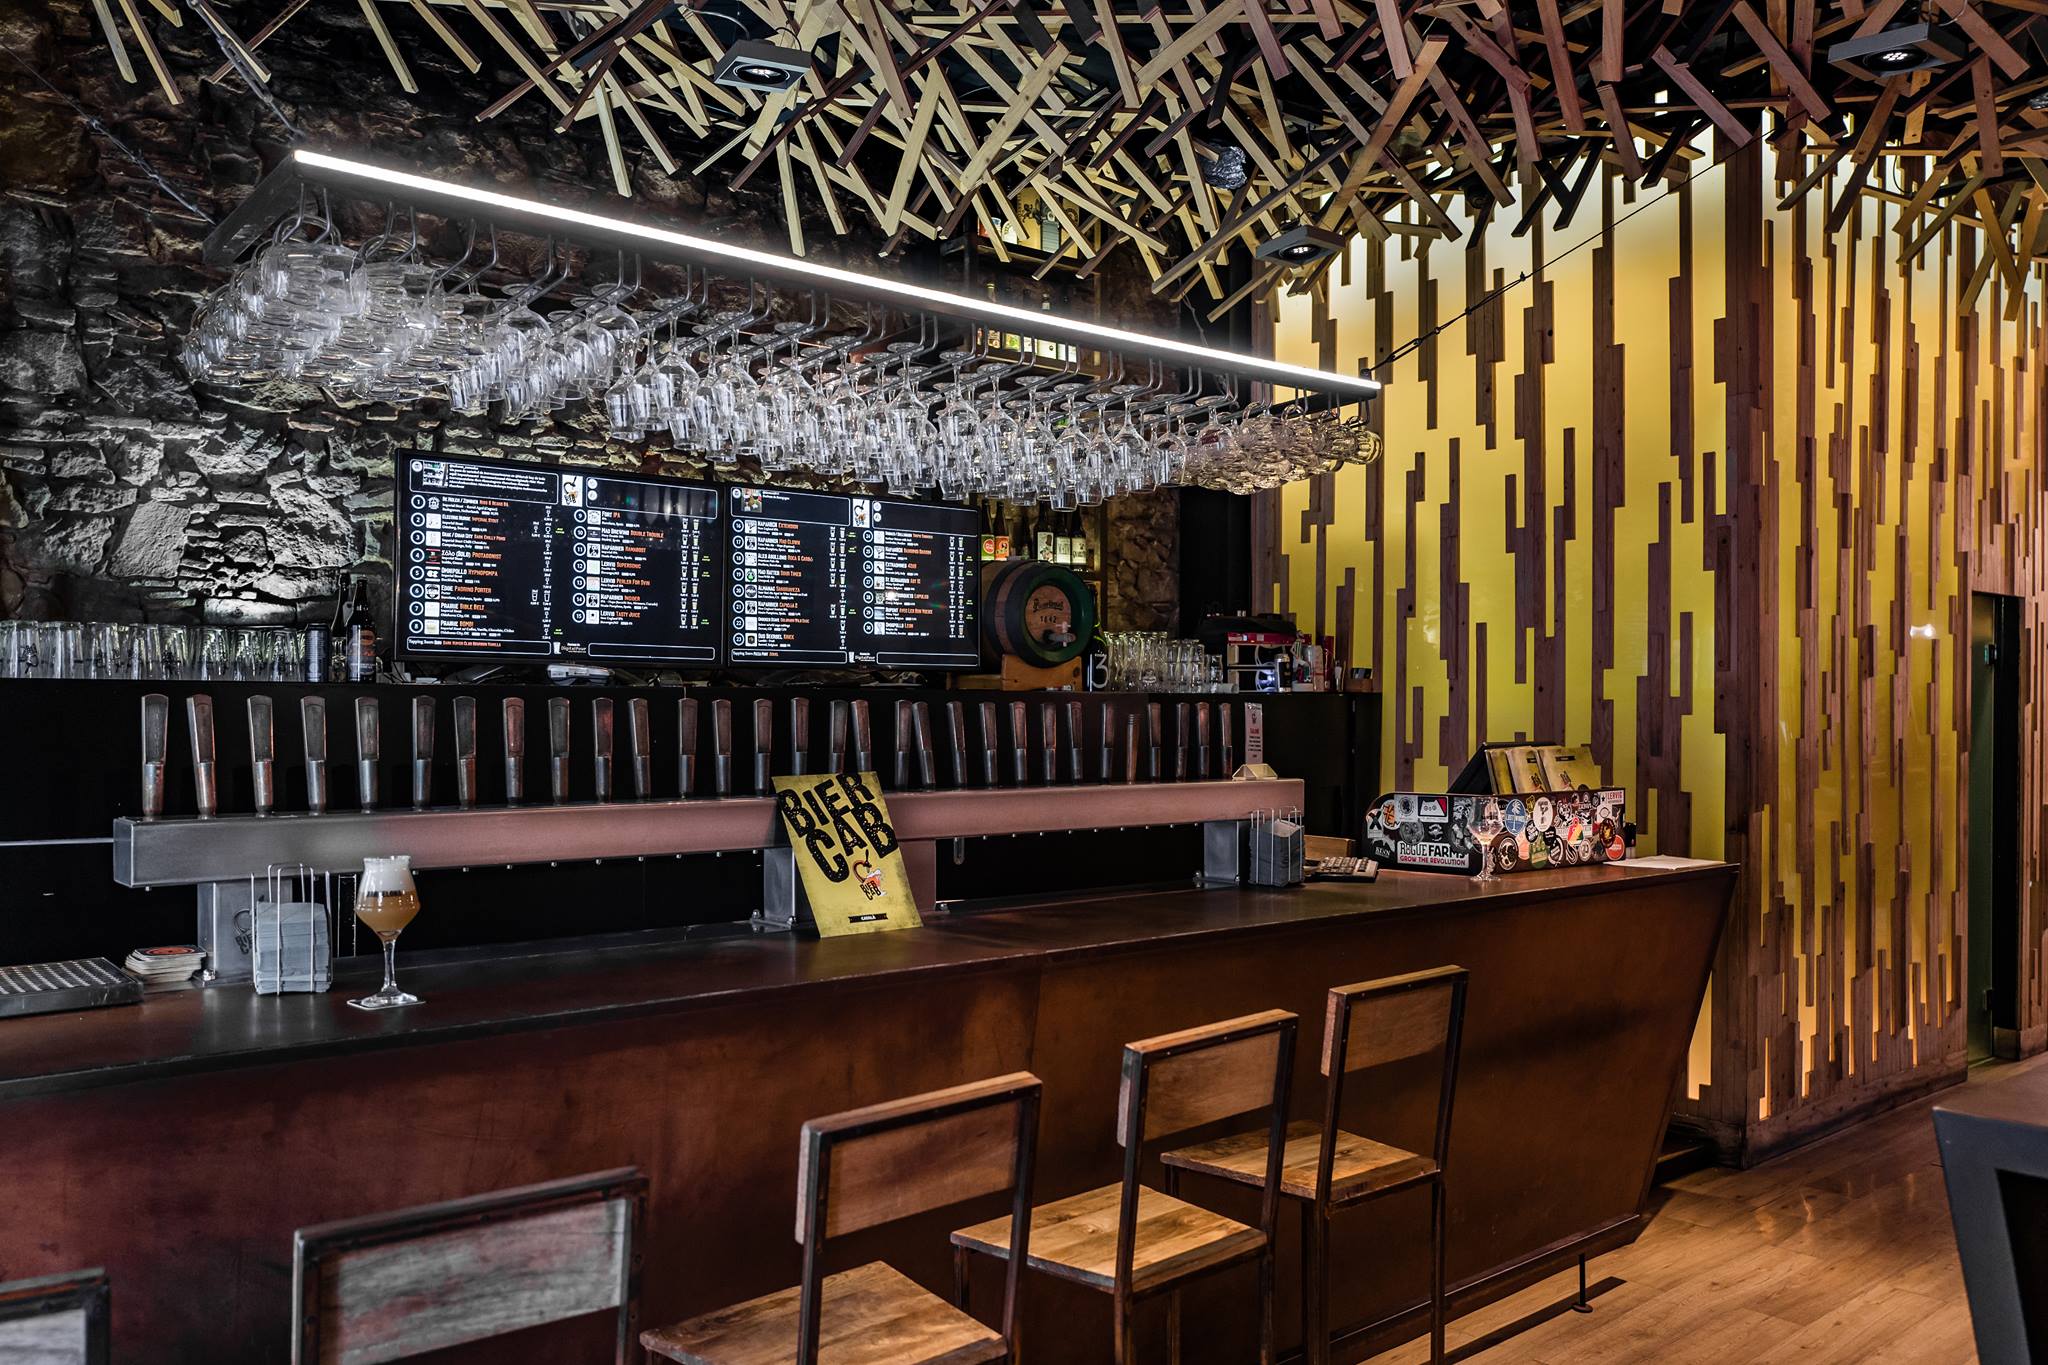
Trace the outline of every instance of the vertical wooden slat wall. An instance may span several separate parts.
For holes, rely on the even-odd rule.
[[[1383,780],[1388,787],[1441,784],[1482,739],[1551,738],[1591,745],[1611,778],[1630,788],[1646,849],[1742,861],[1737,910],[1701,1020],[1683,1111],[1733,1154],[1750,1157],[1963,1071],[1971,590],[2022,597],[2023,799],[2020,1046],[2048,1046],[2048,900],[2037,887],[2048,811],[2044,651],[2048,651],[2048,545],[2044,545],[2042,270],[2015,296],[1967,222],[1951,223],[1909,257],[1894,203],[1869,195],[1835,234],[1825,228],[1835,177],[1789,208],[1754,144],[1661,196],[1609,174],[1562,230],[1549,209],[1520,237],[1510,212],[1459,242],[1408,235],[1359,243],[1311,295],[1279,298],[1269,315],[1280,357],[1344,368],[1382,356],[1523,273],[1533,276],[1378,373],[1390,386],[1373,414],[1387,441],[1385,460],[1262,496],[1253,540],[1273,603],[1374,671],[1385,696]]]

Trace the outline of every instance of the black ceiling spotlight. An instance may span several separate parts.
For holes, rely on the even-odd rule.
[[[1872,34],[1831,45],[1826,56],[1829,63],[1874,81],[1955,63],[1968,53],[1964,38],[1947,25],[1923,22],[1894,26]]]
[[[1345,240],[1337,234],[1307,223],[1298,223],[1274,237],[1260,244],[1254,253],[1258,258],[1296,264],[1314,261],[1333,254],[1342,248]]]
[[[769,92],[788,90],[798,84],[811,69],[810,55],[802,51],[755,39],[743,39],[732,44],[720,59],[714,71],[714,81],[723,86]]]

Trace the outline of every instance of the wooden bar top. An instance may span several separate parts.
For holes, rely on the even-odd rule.
[[[155,993],[138,1006],[0,1021],[0,1100],[375,1049],[447,1042],[723,1005],[771,994],[897,986],[919,977],[998,968],[1025,959],[1074,959],[1168,942],[1265,933],[1365,916],[1404,913],[1479,913],[1502,906],[1733,874],[1727,863],[1680,868],[1619,865],[1520,874],[1487,884],[1445,875],[1386,871],[1373,884],[1313,883],[1300,889],[1175,890],[1104,896],[1010,909],[931,917],[922,929],[822,941],[778,932],[708,937],[657,936],[579,949],[544,944],[523,956],[502,951],[488,960],[409,963],[401,943],[400,980],[426,1002],[404,1010],[369,1014],[346,1007],[345,1000],[375,987],[349,971],[329,993],[261,997],[245,985]]]

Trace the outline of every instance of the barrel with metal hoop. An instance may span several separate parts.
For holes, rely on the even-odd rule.
[[[1059,565],[1036,559],[1015,559],[983,565],[981,618],[984,640],[995,653],[1015,656],[1032,667],[1048,668],[1074,660],[1084,652],[1096,628],[1096,606],[1092,591],[1071,571]]]

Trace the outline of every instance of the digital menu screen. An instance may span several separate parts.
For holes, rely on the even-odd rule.
[[[707,486],[600,472],[441,457],[412,452],[399,461],[399,654],[417,658],[490,660],[500,658],[568,659],[642,666],[708,666],[720,662],[718,492]]]
[[[895,500],[791,490],[740,487],[726,489],[729,542],[728,659],[738,666],[870,666],[936,670],[977,667],[980,657],[977,622],[979,518],[972,509]]]

